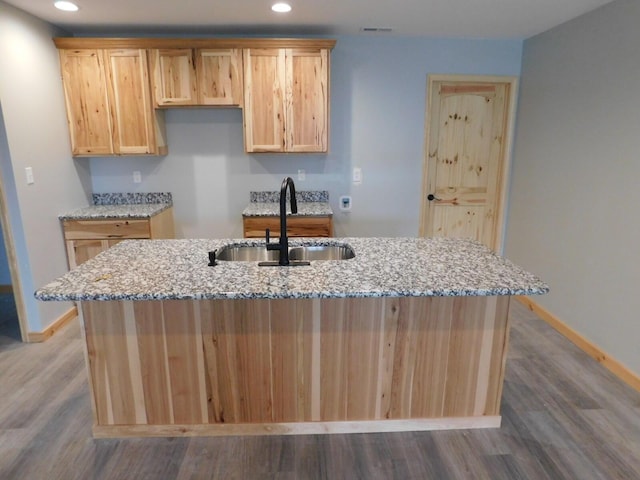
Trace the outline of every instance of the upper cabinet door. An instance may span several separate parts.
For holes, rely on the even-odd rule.
[[[329,94],[328,77],[329,67],[328,63],[329,59],[327,50],[297,48],[287,49],[286,56],[287,67],[286,116],[286,131],[287,151],[294,152],[327,152],[329,107],[328,98]]]
[[[68,121],[73,155],[107,155],[113,153],[112,134],[104,59],[102,50],[92,49],[79,49],[77,50],[60,50],[60,57]]]
[[[329,85],[329,57],[327,49],[311,48],[283,48],[279,49],[246,49],[244,53],[245,129],[245,148],[247,152],[324,152],[328,151]]]
[[[247,152],[285,152],[285,117],[284,94],[286,85],[285,62],[285,49],[252,49],[244,49],[244,112],[245,134],[245,148]]]
[[[155,105],[160,106],[193,105],[197,104],[197,89],[195,69],[192,49],[155,49],[149,51],[153,80]]]
[[[240,49],[212,49],[205,48],[196,50],[196,72],[198,88],[197,103],[201,105],[218,106],[241,106],[243,97],[242,84],[242,53]]]
[[[113,133],[114,153],[120,155],[128,155],[157,153],[154,111],[151,102],[150,87],[146,53],[145,49],[114,49],[105,51],[107,70],[110,79],[109,86],[113,124]]]

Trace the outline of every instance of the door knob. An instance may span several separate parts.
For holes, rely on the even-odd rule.
[[[440,201],[441,199],[437,197],[433,194],[428,194],[427,198],[429,202],[430,201],[434,201],[432,200]]]

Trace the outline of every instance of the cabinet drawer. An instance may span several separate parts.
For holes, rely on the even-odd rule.
[[[314,216],[312,217],[287,217],[287,234],[291,237],[329,237],[333,235],[332,226],[332,217],[326,216]],[[243,217],[244,233],[245,237],[253,238],[264,237],[266,228],[270,229],[271,236],[275,237],[279,237],[280,231],[280,221],[279,217],[265,217]]]
[[[150,223],[148,219],[129,219],[125,220],[64,220],[63,225],[65,239],[70,240],[97,239],[141,239],[150,238]]]

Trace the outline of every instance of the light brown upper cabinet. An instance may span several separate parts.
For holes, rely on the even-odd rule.
[[[150,49],[150,54],[153,79],[153,86],[156,105],[160,107],[181,106],[242,106],[242,53],[240,49],[232,48],[221,49],[213,48],[199,48],[195,49],[187,48]]]
[[[212,39],[177,38],[54,38],[55,44],[60,51],[61,65],[73,154],[77,156],[134,155],[163,155],[167,153],[162,109],[177,106],[226,106],[243,108],[245,148],[246,152],[271,152],[324,153],[328,151],[329,127],[329,100],[330,52],[336,42],[328,39],[280,39],[238,38]]]
[[[113,153],[112,129],[109,110],[109,102],[107,96],[106,67],[105,69],[103,50],[60,50],[60,56],[63,82],[73,155],[100,155]]]
[[[73,155],[80,156],[119,155],[166,155],[163,118],[159,112],[154,111],[151,99],[146,50],[129,48],[117,49],[93,49],[60,49],[60,55],[62,74]]]
[[[245,148],[246,152],[328,152],[329,120],[329,48],[248,48],[244,50],[244,104]]]

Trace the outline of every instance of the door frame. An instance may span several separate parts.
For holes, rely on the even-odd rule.
[[[518,76],[473,75],[451,74],[428,74],[427,79],[427,89],[425,113],[425,130],[423,160],[423,167],[420,212],[419,236],[425,236],[427,224],[427,218],[426,198],[428,194],[428,173],[430,147],[429,142],[431,130],[430,103],[435,82],[449,82],[500,83],[507,84],[509,91],[507,97],[509,104],[505,126],[501,155],[502,159],[499,169],[497,186],[499,190],[496,215],[494,251],[502,253],[506,218],[508,190],[513,149],[517,105],[518,85]]]

